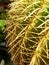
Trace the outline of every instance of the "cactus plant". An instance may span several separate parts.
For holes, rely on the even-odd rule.
[[[49,1],[47,0],[17,0],[19,1],[15,0],[14,2],[9,5],[10,9],[8,13],[8,17],[9,16],[7,23],[8,21],[7,28],[6,26],[5,32],[7,32],[7,35],[5,39],[7,40],[7,44],[9,48],[8,50],[11,55],[11,60],[12,60],[14,65],[49,65]]]

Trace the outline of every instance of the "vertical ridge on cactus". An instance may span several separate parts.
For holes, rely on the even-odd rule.
[[[8,50],[10,51],[8,51],[11,55],[11,60],[12,60],[14,65],[49,65],[49,61],[48,63],[49,59],[49,52],[48,54],[49,50],[49,1],[45,0],[47,1],[43,0],[18,0],[20,1],[15,1],[9,5],[10,9],[8,13],[8,17],[9,16],[7,23],[8,21],[8,24],[5,30],[7,33],[7,35],[5,39],[7,40],[7,44],[9,48]]]

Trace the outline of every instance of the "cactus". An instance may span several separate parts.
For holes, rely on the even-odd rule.
[[[47,0],[20,0],[16,1],[16,0],[14,2],[9,5],[10,9],[8,12],[8,15],[9,17],[7,21],[8,22],[7,26],[5,30],[6,33],[7,31],[7,35],[5,39],[7,40],[7,44],[9,48],[8,51],[9,54],[10,52],[11,56],[11,60],[12,60],[14,65],[49,65],[49,1]]]

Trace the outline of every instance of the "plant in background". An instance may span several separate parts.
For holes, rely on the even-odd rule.
[[[5,27],[6,23],[6,20],[0,20],[0,31],[3,31]]]
[[[6,20],[2,20],[1,18],[0,23],[0,42],[3,42],[5,37],[5,33],[2,32],[4,31],[6,24]]]
[[[7,34],[6,38],[9,49],[8,48],[10,55],[11,53],[11,60],[12,60],[14,65],[49,65],[49,1],[47,0],[21,0],[17,1],[14,1],[14,2],[10,4],[10,9],[8,13],[9,17],[7,22],[8,22],[7,28],[4,30],[8,33]]]
[[[1,13],[0,16],[0,20],[3,19],[1,20],[6,20],[7,16],[7,13],[3,12],[5,13]]]

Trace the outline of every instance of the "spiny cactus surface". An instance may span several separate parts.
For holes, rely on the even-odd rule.
[[[15,1],[9,5],[10,7],[10,11],[9,9],[8,15],[9,15],[7,28],[5,30],[7,33],[7,35],[5,39],[7,40],[7,44],[9,48],[9,50],[8,48],[10,55],[11,53],[11,60],[12,60],[14,65],[49,65],[49,1],[47,0],[17,0],[19,1]]]

